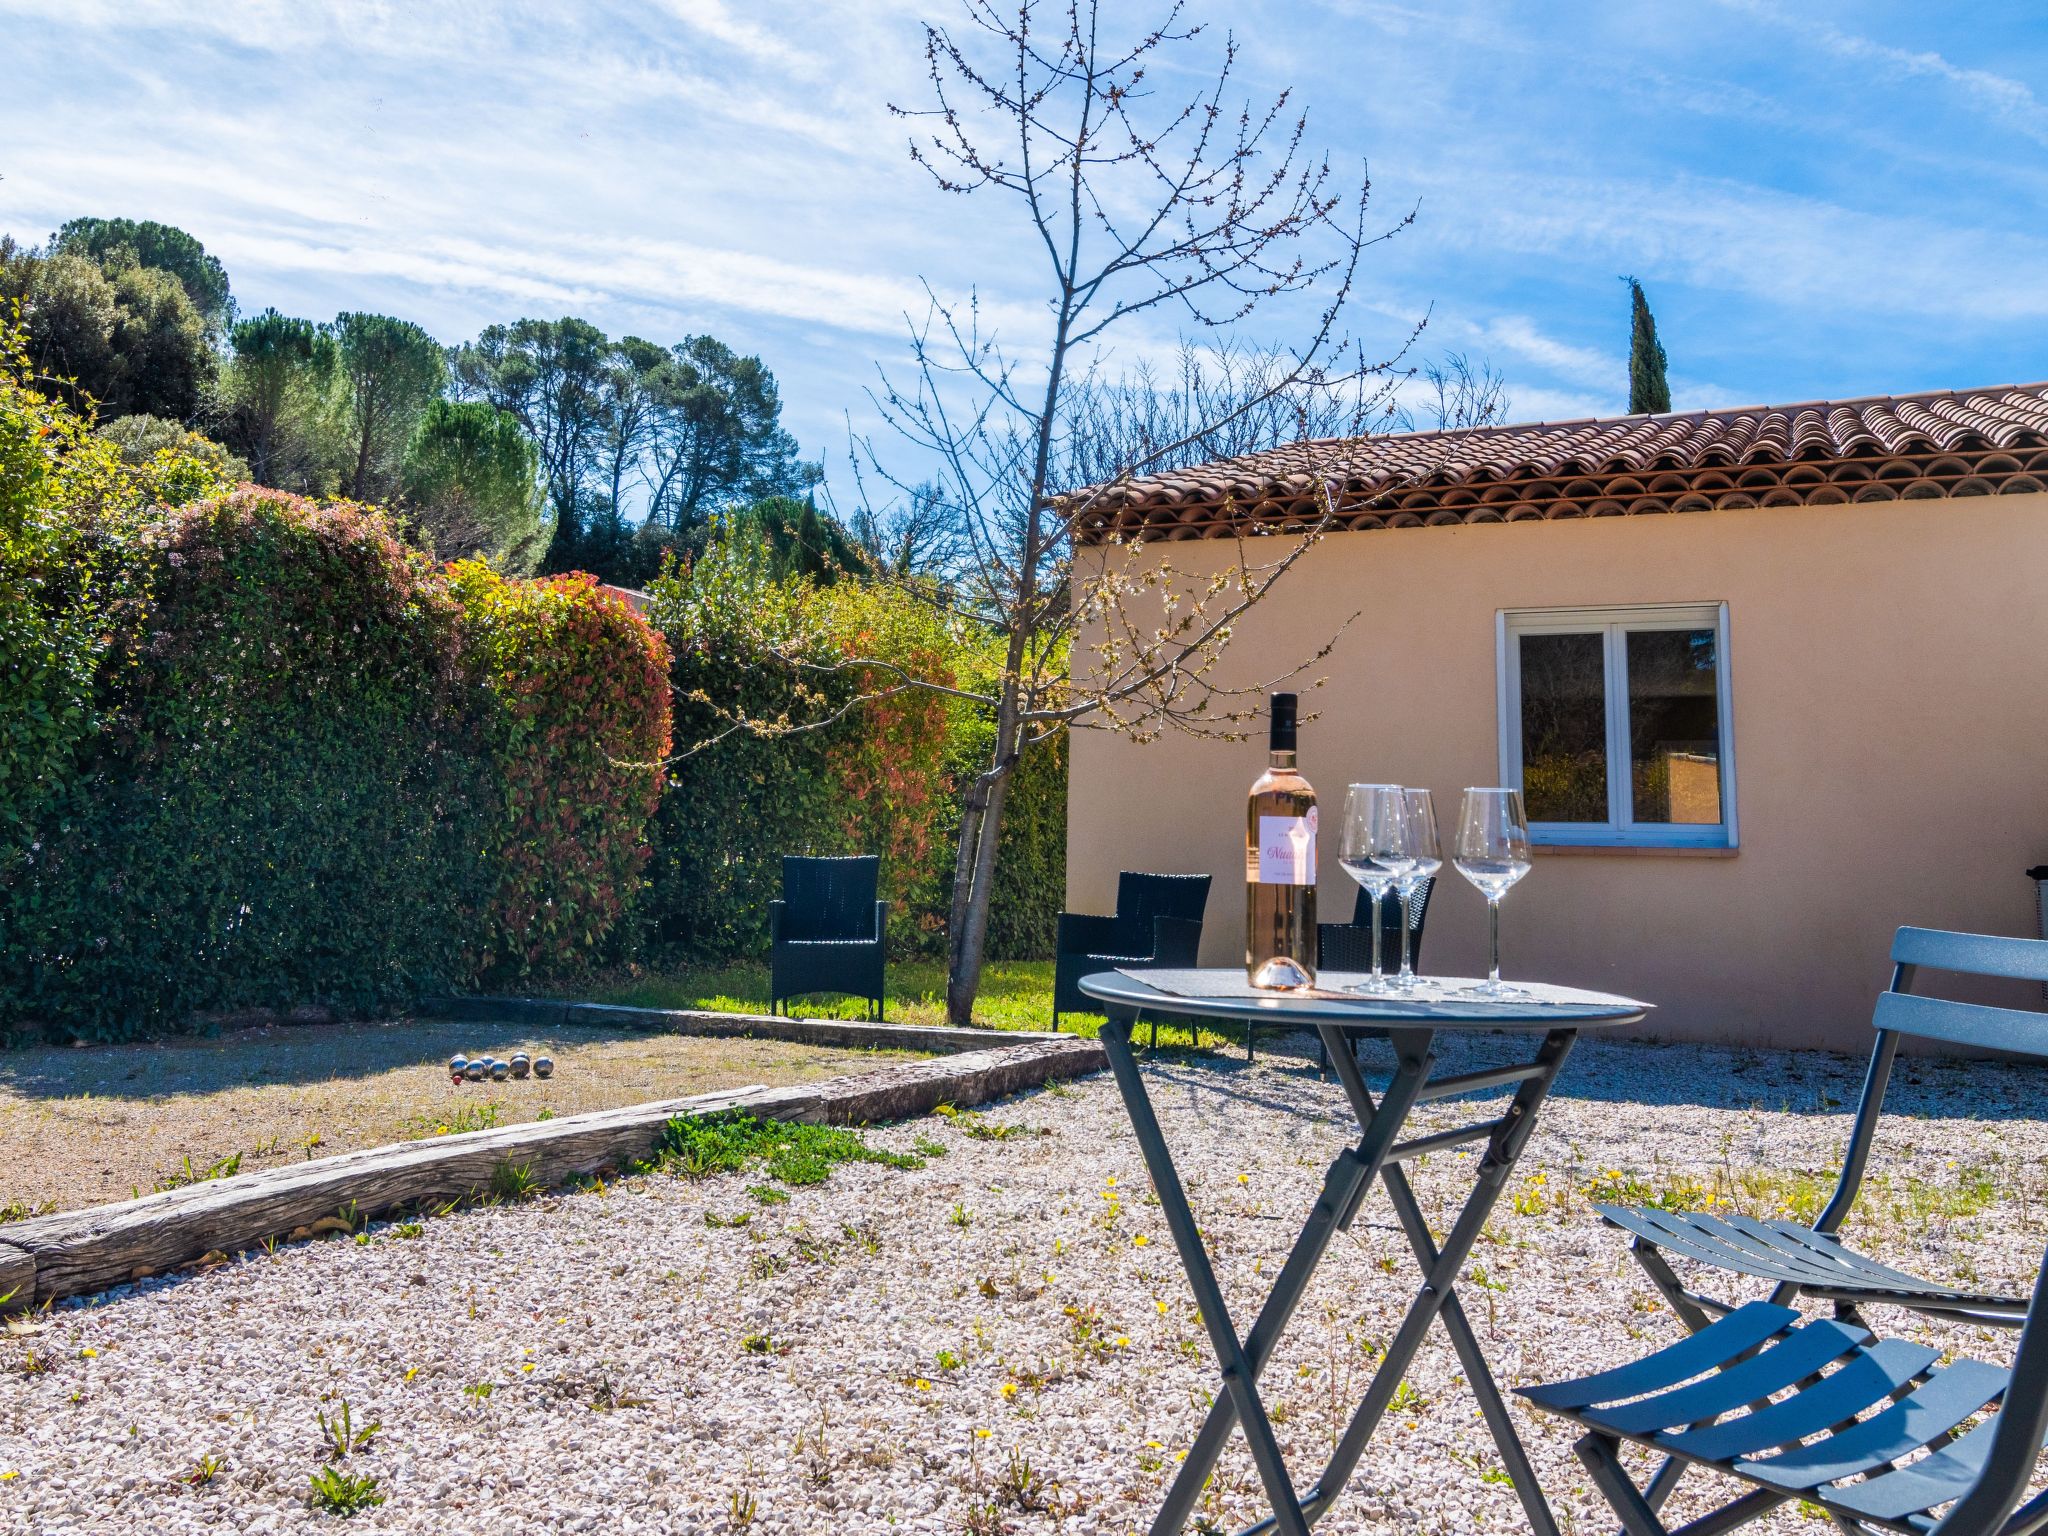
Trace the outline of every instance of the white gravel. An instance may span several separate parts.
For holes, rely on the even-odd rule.
[[[1145,1528],[1213,1383],[1207,1347],[1113,1085],[1105,1077],[994,1107],[986,1121],[1044,1133],[994,1142],[938,1118],[873,1133],[899,1150],[925,1137],[949,1149],[918,1173],[856,1164],[766,1207],[745,1192],[759,1173],[690,1183],[661,1176],[434,1220],[412,1239],[380,1222],[364,1240],[310,1243],[53,1310],[38,1335],[0,1339],[0,1530],[38,1533],[363,1531],[696,1533],[752,1532],[1123,1532]],[[1554,1378],[1674,1339],[1679,1328],[1578,1192],[1613,1170],[1667,1191],[1692,1178],[1761,1199],[1758,1172],[1830,1171],[1846,1138],[1860,1062],[1586,1041],[1570,1065],[1511,1191],[1472,1260],[1485,1281],[1463,1291],[1504,1384]],[[1865,1245],[1932,1276],[2023,1287],[2040,1263],[2048,1142],[2038,1117],[2042,1073],[2012,1066],[1903,1063],[1877,1165],[1890,1175]],[[1299,1059],[1155,1063],[1148,1078],[1241,1323],[1248,1323],[1349,1125],[1338,1091]],[[1521,1516],[1440,1331],[1324,1532],[1515,1531]],[[1309,1482],[1413,1290],[1412,1263],[1381,1196],[1329,1257],[1263,1384],[1300,1482]],[[308,1476],[323,1463],[316,1411],[343,1400],[382,1429],[341,1467],[375,1476],[388,1501],[342,1524],[307,1505]],[[1524,1434],[1568,1533],[1611,1529],[1570,1452],[1567,1425],[1521,1414]],[[1203,1512],[1228,1531],[1263,1512],[1241,1438],[1224,1460]],[[1470,1156],[1449,1153],[1415,1170],[1438,1227],[1469,1188]],[[1044,1481],[1028,1511],[1000,1486],[1017,1456]],[[2004,1360],[2012,1335],[1959,1333],[1943,1341]],[[1447,1071],[1499,1056],[1499,1041],[1447,1046]],[[1469,1104],[1431,1106],[1426,1125],[1472,1119]],[[1815,1530],[1790,1509],[1756,1530]],[[217,1475],[187,1480],[209,1455]]]

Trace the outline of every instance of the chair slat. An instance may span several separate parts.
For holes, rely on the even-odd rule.
[[[1834,1320],[1811,1323],[1760,1353],[1698,1381],[1635,1402],[1587,1409],[1582,1419],[1590,1426],[1639,1437],[1661,1429],[1688,1425],[1729,1412],[1796,1384],[1869,1340],[1868,1330]]]
[[[1839,1280],[1849,1271],[1837,1255],[1816,1252],[1785,1242],[1779,1233],[1767,1225],[1739,1214],[1732,1214],[1725,1218],[1702,1212],[1694,1212],[1683,1218],[1697,1230],[1716,1239],[1732,1251],[1749,1254],[1760,1262],[1772,1262],[1797,1275],[1814,1280]]]
[[[1657,1435],[1659,1445],[1701,1459],[1726,1460],[1802,1440],[1856,1416],[1907,1384],[1940,1358],[1938,1349],[1901,1339],[1885,1339],[1806,1390],[1765,1408],[1703,1428]]]
[[[2048,982],[2048,940],[2020,938],[1908,927],[1898,929],[1891,952],[1892,962],[1955,972]]]
[[[1995,1429],[1995,1419],[1972,1429],[1968,1434],[1919,1461],[1868,1480],[1824,1491],[1827,1503],[1878,1520],[1899,1520],[1960,1496],[1975,1483],[1990,1452]]]
[[[1787,1491],[1802,1493],[1905,1457],[1957,1427],[2003,1392],[2008,1372],[1966,1357],[1941,1370],[1899,1403],[1825,1440],[1768,1457],[1743,1459],[1735,1465],[1741,1473]]]
[[[1534,1405],[1555,1411],[1573,1411],[1598,1403],[1630,1398],[1672,1387],[1735,1358],[1798,1323],[1799,1315],[1794,1309],[1753,1301],[1680,1342],[1635,1362],[1581,1378],[1516,1390]]]
[[[1600,1206],[1595,1207],[1608,1221],[1678,1255],[1777,1282],[1805,1283],[1822,1278],[1812,1269],[1775,1252],[1759,1253],[1750,1245],[1736,1246],[1682,1218],[1653,1210]],[[1838,1272],[1826,1277],[1839,1280]]]
[[[1766,1223],[1786,1246],[1836,1266],[1841,1281],[1879,1286],[1888,1281],[1895,1289],[1910,1293],[1933,1293],[1960,1297],[1966,1294],[1950,1286],[1930,1281],[1884,1265],[1842,1245],[1839,1241],[1791,1221]]]
[[[1875,1027],[1950,1044],[2048,1057],[2048,1016],[2024,1011],[1888,991],[1880,996],[1874,1017]]]

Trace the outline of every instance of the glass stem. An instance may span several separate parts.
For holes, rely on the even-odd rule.
[[[1412,981],[1414,975],[1411,962],[1411,938],[1413,887],[1398,891],[1401,911],[1401,959],[1400,978],[1404,983]]]
[[[1489,987],[1498,988],[1500,983],[1499,938],[1499,898],[1495,896],[1488,899],[1490,942]]]
[[[1368,892],[1370,900],[1372,928],[1372,980],[1377,985],[1383,981],[1382,894],[1378,892]]]

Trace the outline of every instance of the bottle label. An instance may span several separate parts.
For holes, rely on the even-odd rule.
[[[1317,883],[1316,860],[1317,809],[1312,807],[1304,817],[1260,816],[1259,823],[1258,883],[1272,884],[1313,885]]]

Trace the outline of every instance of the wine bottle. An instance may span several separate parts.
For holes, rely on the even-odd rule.
[[[1247,904],[1246,967],[1251,986],[1294,990],[1314,986],[1316,951],[1316,847],[1318,815],[1315,791],[1297,770],[1297,695],[1277,692],[1271,698],[1269,766],[1250,789],[1247,814],[1246,853]]]

